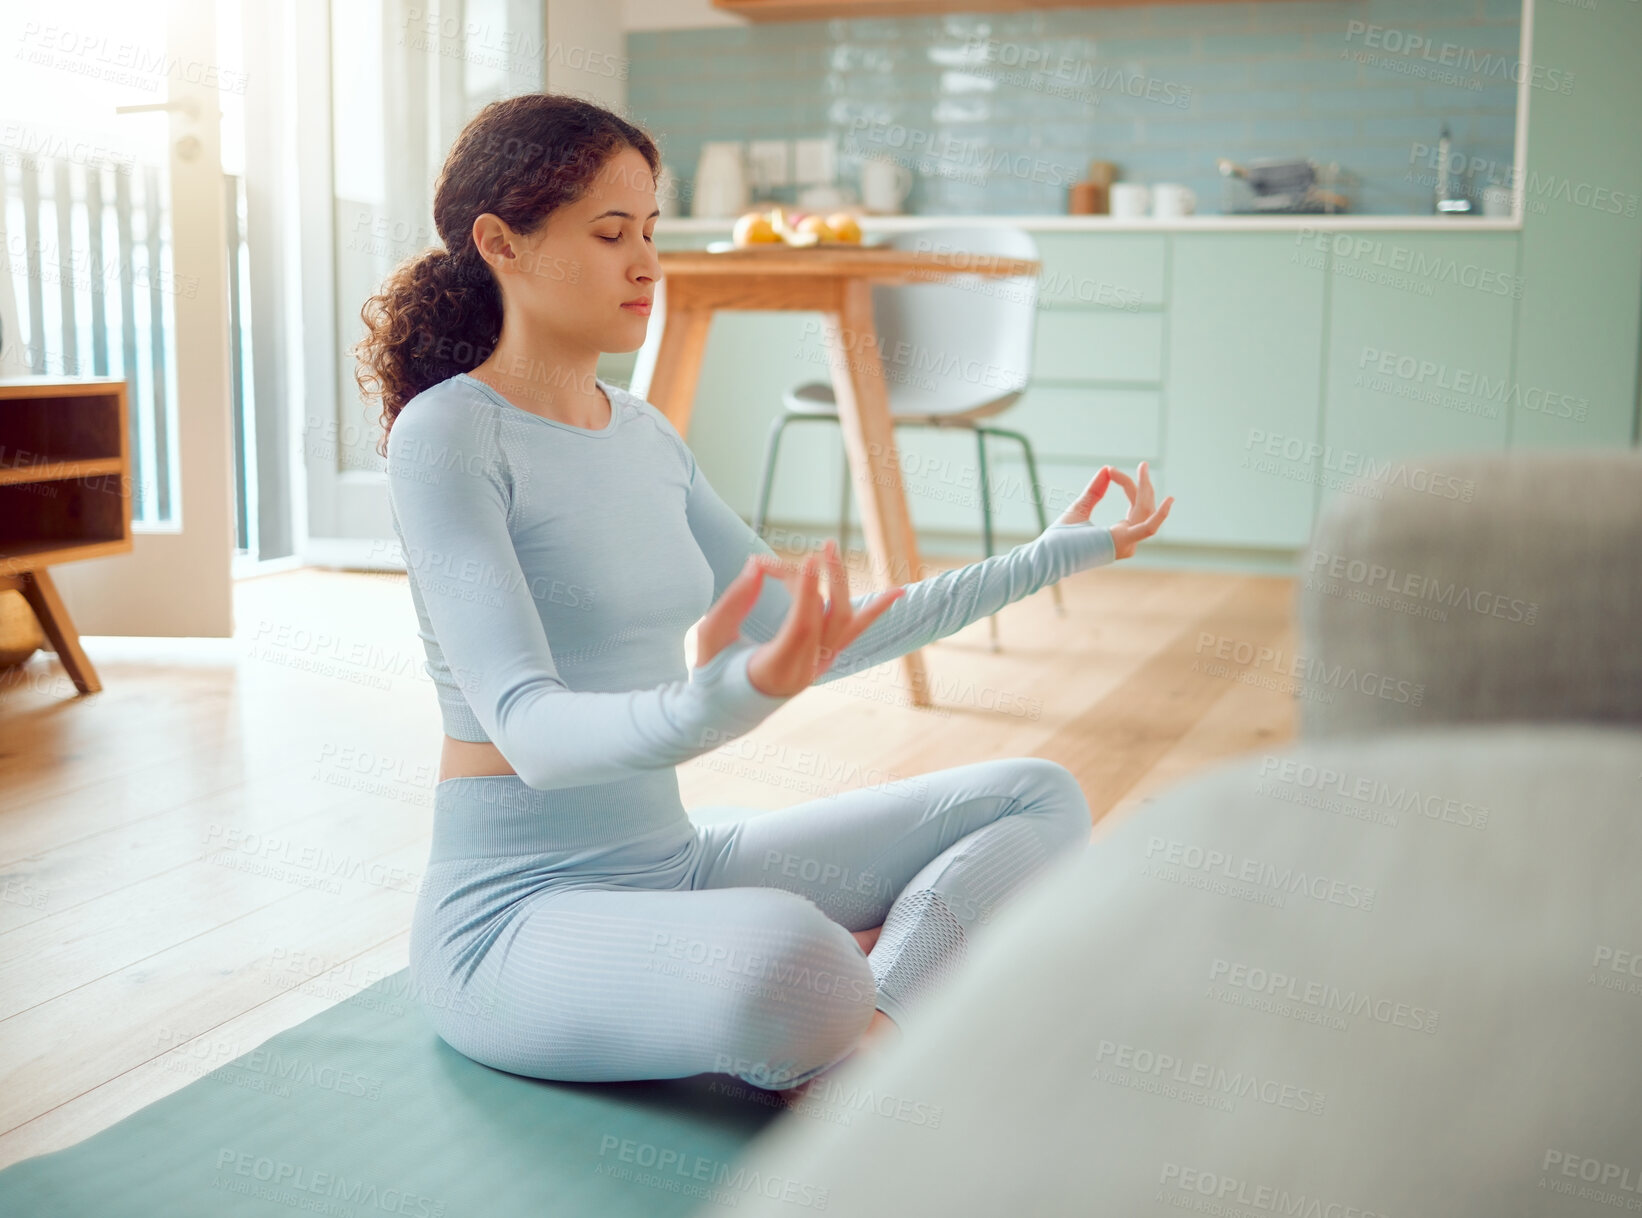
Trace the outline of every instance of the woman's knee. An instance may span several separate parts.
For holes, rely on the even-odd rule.
[[[843,1057],[856,1045],[870,1023],[877,999],[872,969],[850,932],[803,895],[773,888],[761,891],[760,925],[771,946],[763,955],[747,957],[730,1043],[738,1047],[736,1054],[728,1054],[714,1067],[762,1087],[782,1087]]]
[[[1062,764],[1043,757],[1022,757],[1015,760],[1028,784],[1026,804],[1034,814],[1053,827],[1056,838],[1064,838],[1063,847],[1070,848],[1087,844],[1092,830],[1091,809],[1080,783],[1074,774]]]

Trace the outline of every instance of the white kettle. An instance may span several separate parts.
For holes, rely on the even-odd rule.
[[[731,218],[738,216],[748,208],[749,192],[748,174],[741,141],[709,141],[703,143],[697,165],[692,195],[692,215],[698,217]]]

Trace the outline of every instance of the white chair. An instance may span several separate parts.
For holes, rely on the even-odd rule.
[[[893,426],[962,427],[975,432],[985,556],[995,553],[985,437],[1004,436],[1021,444],[1040,532],[1048,527],[1033,451],[1024,433],[979,422],[1013,407],[1028,385],[1034,340],[1039,280],[1034,276],[1004,278],[967,274],[934,282],[872,287],[873,306]],[[964,228],[931,228],[895,234],[885,244],[894,248],[1037,259],[1037,244],[1025,230],[998,225]],[[783,413],[772,422],[761,474],[761,487],[753,528],[763,534],[782,432],[792,421],[809,420],[838,423],[839,415],[831,382],[811,380],[785,393]],[[851,469],[844,460],[839,527],[839,547],[848,548]],[[998,650],[996,614],[989,617],[992,650]],[[1051,586],[1058,614],[1066,614],[1057,583]]]

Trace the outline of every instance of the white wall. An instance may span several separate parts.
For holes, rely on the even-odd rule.
[[[546,0],[548,62],[545,69],[544,90],[581,96],[618,113],[626,113],[627,50],[621,5],[597,0]]]

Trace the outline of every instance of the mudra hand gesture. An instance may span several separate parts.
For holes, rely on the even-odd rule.
[[[777,575],[792,589],[792,605],[777,635],[754,652],[748,664],[748,676],[755,688],[771,696],[786,697],[802,691],[830,667],[836,656],[873,623],[905,590],[903,586],[886,591],[857,612],[851,601],[847,573],[831,538],[826,543],[828,597],[824,603],[818,589],[819,560],[813,553],[797,566],[770,555],[751,555],[737,577],[697,625],[697,666],[702,665],[740,637],[740,623],[758,600],[765,574]]]
[[[1154,507],[1155,496],[1146,461],[1141,461],[1138,468],[1138,483],[1120,470],[1110,466],[1103,466],[1077,501],[1072,504],[1055,523],[1083,523],[1088,521],[1093,508],[1104,495],[1112,481],[1119,482],[1130,500],[1130,510],[1125,519],[1111,526],[1117,560],[1133,555],[1139,542],[1152,536],[1168,516],[1174,497],[1170,496],[1159,506]]]

